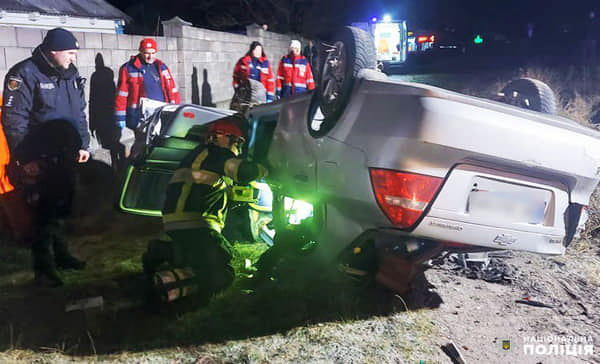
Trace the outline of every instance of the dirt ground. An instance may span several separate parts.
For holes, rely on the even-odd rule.
[[[504,363],[555,363],[600,362],[600,293],[598,284],[600,264],[600,251],[597,240],[594,248],[577,250],[588,241],[579,241],[563,257],[546,257],[524,253],[515,253],[513,257],[503,259],[514,271],[514,280],[509,284],[489,283],[480,279],[469,279],[446,266],[433,268],[426,272],[426,276],[443,302],[439,307],[430,311],[434,324],[439,330],[438,336],[432,340],[433,345],[440,346],[451,341],[457,345],[467,362]],[[526,339],[533,337],[563,336],[592,337],[594,345],[594,355],[577,356],[557,355],[532,355],[525,351]],[[551,307],[541,307],[515,302],[525,298]],[[506,340],[510,340],[510,349],[504,351],[502,343]]]

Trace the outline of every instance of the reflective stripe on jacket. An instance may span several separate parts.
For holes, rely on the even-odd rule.
[[[131,129],[135,129],[141,120],[141,111],[139,108],[139,101],[141,97],[146,97],[146,92],[141,71],[141,61],[139,56],[132,56],[130,60],[121,66],[119,72],[119,76],[116,93],[114,110],[117,125],[122,128],[126,126]],[[175,84],[174,79],[168,67],[161,61],[157,59],[152,63],[156,66],[160,74],[162,88],[165,102],[180,104],[180,96]]]
[[[291,55],[286,55],[281,59],[278,70],[276,84],[276,92],[277,98],[285,97],[301,93],[314,89],[315,87],[312,71],[310,65],[305,57],[301,56],[294,57]]]
[[[254,58],[248,55],[239,59],[234,69],[233,76],[233,87],[237,88],[240,82],[249,78],[259,81],[263,84],[266,90],[267,94],[266,96],[267,102],[273,101],[275,96],[275,80],[270,63],[266,57]]]
[[[230,150],[210,144],[198,146],[184,158],[168,184],[163,211],[163,223],[165,231],[206,227],[221,233],[225,223],[227,200],[226,188],[234,182],[247,183],[264,175],[264,167],[252,162],[236,157]]]

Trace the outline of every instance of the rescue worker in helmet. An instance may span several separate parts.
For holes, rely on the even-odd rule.
[[[224,227],[227,208],[227,190],[233,183],[244,184],[265,177],[267,172],[265,167],[257,163],[239,157],[245,140],[245,135],[239,119],[233,115],[219,120],[210,125],[206,142],[193,150],[183,159],[168,185],[164,205],[162,210],[164,230],[172,241],[152,241],[143,256],[144,273],[156,280],[156,273],[162,270],[177,268],[191,268],[194,275],[195,292],[199,295],[207,298],[225,289],[233,282],[235,274],[230,262],[232,258],[231,245],[221,233]],[[162,300],[170,301],[173,297]]]

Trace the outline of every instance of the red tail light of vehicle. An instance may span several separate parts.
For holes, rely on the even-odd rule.
[[[377,202],[389,220],[396,226],[403,228],[408,228],[414,225],[420,217],[437,192],[443,181],[442,178],[384,169],[370,169],[370,176]]]

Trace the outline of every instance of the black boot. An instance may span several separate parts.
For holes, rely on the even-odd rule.
[[[56,267],[59,269],[68,269],[81,270],[85,268],[86,262],[76,258],[68,251],[67,244],[63,238],[59,237],[55,237],[53,241],[54,259],[55,259]]]

